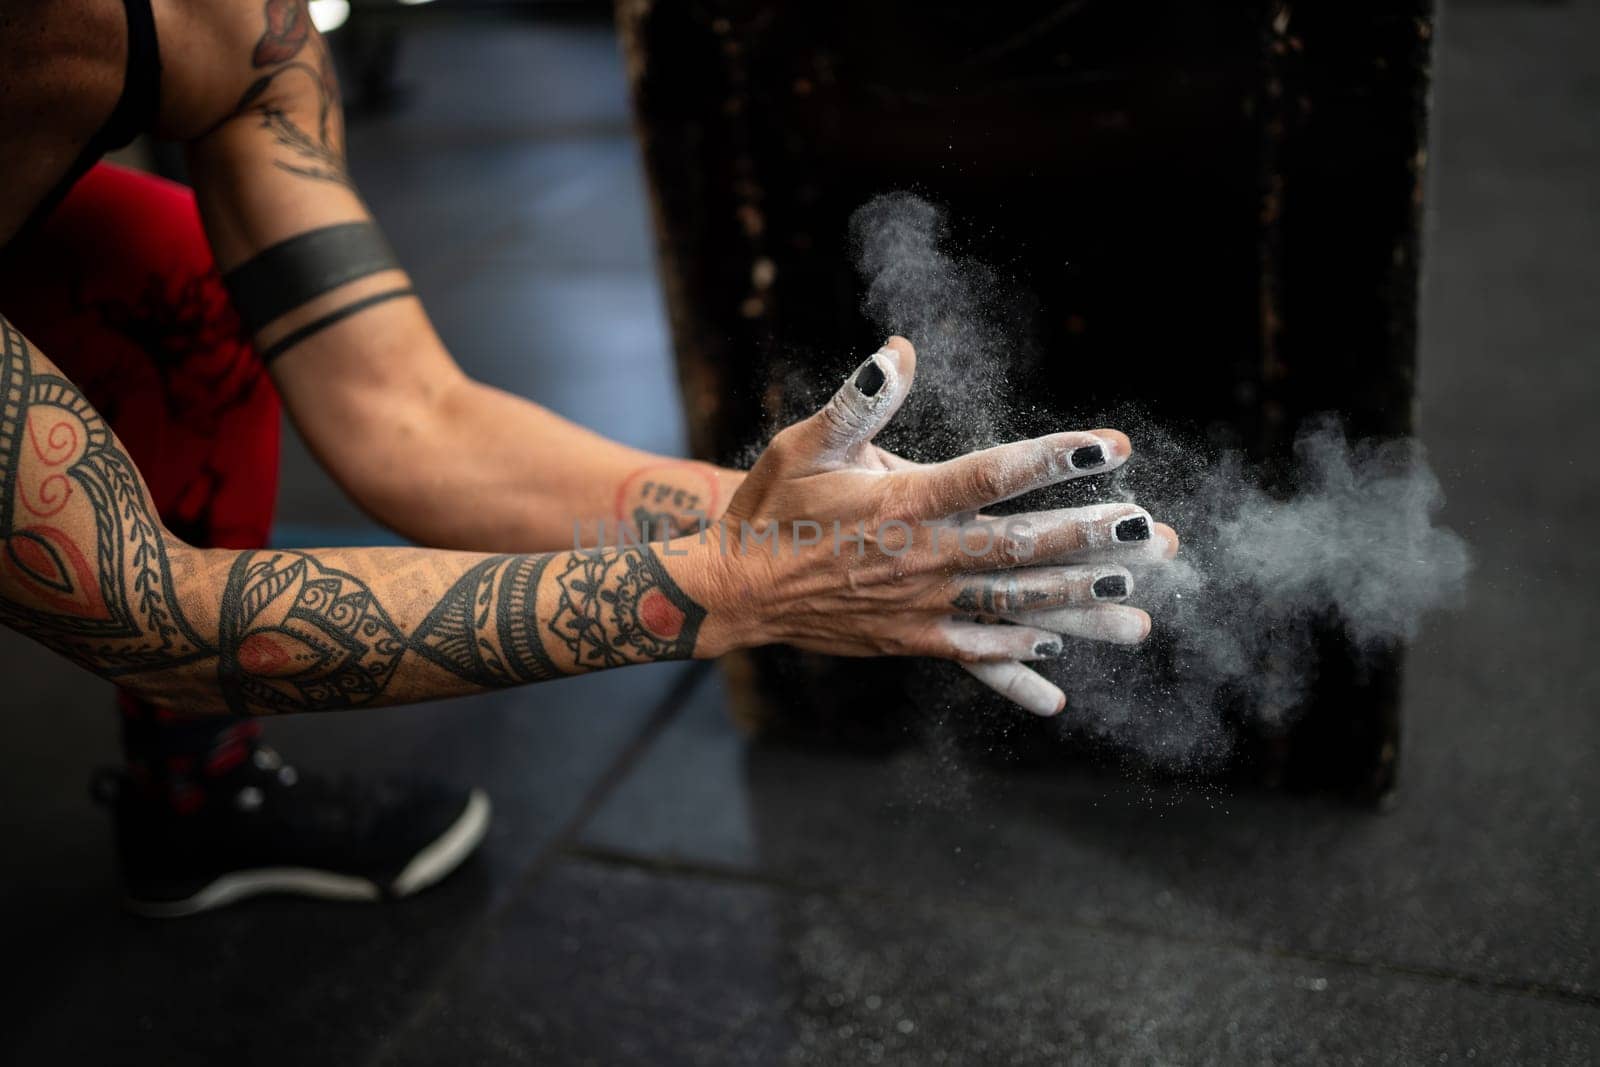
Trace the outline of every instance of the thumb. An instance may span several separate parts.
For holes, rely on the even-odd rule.
[[[847,460],[887,425],[906,398],[915,369],[915,351],[909,341],[896,335],[858,367],[823,408],[796,426],[797,444],[817,459],[824,461]]]

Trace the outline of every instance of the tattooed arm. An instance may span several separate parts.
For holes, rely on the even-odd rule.
[[[705,571],[693,557],[633,546],[599,552],[493,556],[417,549],[365,549],[300,552],[197,550],[165,531],[131,459],[79,390],[0,318],[0,621],[134,691],[191,710],[273,713],[392,704],[527,683],[583,671],[715,653],[715,640],[703,639]]]
[[[504,551],[571,547],[575,522],[649,519],[655,530],[691,528],[693,511],[720,513],[744,476],[703,464],[669,460],[607,440],[535,404],[465,377],[441,341],[350,180],[345,161],[343,117],[330,53],[298,0],[183,0],[187,20],[162,25],[163,43],[181,39],[188,45],[182,63],[169,63],[163,82],[165,132],[188,142],[190,167],[206,228],[238,306],[275,378],[290,414],[317,456],[353,498],[377,519],[416,542],[443,547]],[[449,210],[493,214],[494,205],[460,205]]]

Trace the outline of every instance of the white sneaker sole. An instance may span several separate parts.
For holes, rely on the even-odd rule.
[[[125,906],[137,915],[158,918],[172,918],[197,914],[261,894],[284,893],[332,900],[377,901],[385,896],[379,885],[369,879],[308,868],[277,867],[231,872],[216,879],[190,897],[164,902],[125,897]],[[440,881],[460,865],[481,844],[490,822],[491,806],[487,794],[474,788],[462,813],[446,831],[416,854],[390,885],[388,896],[407,897]]]

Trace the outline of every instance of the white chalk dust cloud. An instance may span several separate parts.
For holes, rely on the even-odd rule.
[[[1295,443],[1293,468],[1269,490],[1242,456],[1180,439],[1136,410],[1074,413],[1078,424],[1015,400],[1013,391],[1035,359],[1028,298],[987,265],[953,251],[943,210],[909,193],[876,197],[853,215],[850,236],[866,288],[863,310],[883,332],[908,336],[919,352],[916,385],[896,424],[892,446],[919,459],[934,459],[1047,430],[1116,426],[1133,438],[1137,456],[1112,476],[1088,480],[1098,500],[1134,500],[1179,530],[1185,546],[1177,562],[1136,570],[1133,603],[1149,610],[1156,624],[1151,644],[1166,653],[1070,640],[1068,656],[1041,669],[1069,694],[1063,728],[1087,731],[1174,768],[1208,765],[1227,757],[1234,720],[1282,726],[1318,683],[1318,626],[1336,625],[1359,654],[1415,638],[1427,614],[1461,601],[1471,560],[1465,541],[1436,521],[1444,496],[1419,444],[1411,440],[1350,442],[1332,416],[1307,424]]]
[[[1030,320],[1037,309],[1020,287],[1008,284],[989,264],[950,251],[944,212],[926,201],[907,193],[880,196],[857,210],[850,221],[851,239],[859,270],[867,286],[863,302],[864,312],[887,333],[898,333],[912,340],[917,350],[916,386],[895,423],[899,450],[919,460],[956,454],[1000,441],[1014,420],[1007,399],[1016,379],[1034,364],[1037,354],[1032,338],[1012,324]]]

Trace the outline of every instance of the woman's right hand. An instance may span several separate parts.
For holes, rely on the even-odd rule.
[[[921,655],[955,660],[1031,712],[1054,715],[1066,702],[1059,689],[1019,662],[1060,656],[1062,636],[1136,643],[1147,634],[1151,622],[1144,611],[1121,603],[1133,588],[1126,562],[1161,562],[1177,552],[1177,535],[1135,504],[1118,503],[999,517],[983,516],[982,507],[1058,482],[1113,470],[1132,450],[1125,435],[1111,430],[1063,433],[1002,445],[936,464],[912,464],[870,443],[907,398],[916,360],[911,344],[898,336],[862,364],[820,412],[781,431],[756,462],[720,521],[697,539],[681,538],[662,554],[700,556],[708,610],[696,655],[711,655],[776,642],[835,655]]]

